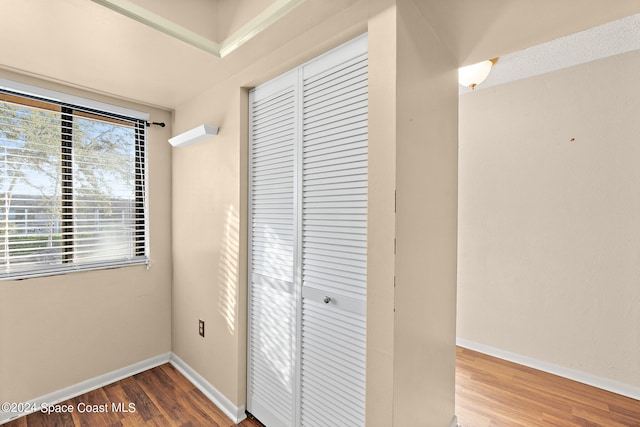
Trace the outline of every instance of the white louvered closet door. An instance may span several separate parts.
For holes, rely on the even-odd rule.
[[[298,72],[290,72],[250,92],[249,203],[250,236],[249,251],[248,388],[247,410],[269,427],[295,426],[295,398],[297,391],[296,371],[297,349],[297,295],[294,276],[295,266],[295,249],[297,221],[294,184],[296,147],[299,121],[296,106]]]
[[[250,93],[249,268],[248,410],[268,427],[300,427],[363,426],[365,418],[367,191],[368,149],[368,102],[367,39],[366,34],[294,70],[257,88]]]
[[[344,48],[321,57],[303,67],[302,234],[302,310],[301,375],[301,426],[363,426],[365,418],[366,293],[368,103],[367,39],[363,37],[353,41]]]

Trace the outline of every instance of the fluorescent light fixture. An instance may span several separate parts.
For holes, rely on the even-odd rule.
[[[186,146],[210,137],[218,135],[218,127],[207,125],[202,124],[190,130],[176,136],[168,140],[171,145],[175,147],[179,147]]]

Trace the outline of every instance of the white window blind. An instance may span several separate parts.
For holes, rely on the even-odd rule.
[[[114,267],[148,262],[147,242],[145,121],[0,89],[0,279],[16,279],[90,269]]]

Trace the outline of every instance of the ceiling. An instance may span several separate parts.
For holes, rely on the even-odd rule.
[[[468,65],[494,57],[517,51],[624,17],[640,13],[640,1],[634,0],[466,0],[415,0],[422,13],[439,35],[443,42],[455,56],[461,65]]]
[[[225,79],[296,37],[302,36],[307,29],[347,8],[358,0],[306,0],[292,11],[224,58],[220,58],[121,14],[90,0],[1,0],[0,5],[0,16],[8,17],[0,27],[0,67],[138,102],[171,109],[196,96],[202,89]],[[134,0],[139,6],[151,8],[158,16],[169,17],[178,24],[217,42],[227,38],[275,1],[269,0]],[[207,34],[207,24],[213,29]]]
[[[324,32],[328,36],[338,31],[331,17],[348,12],[351,20],[365,20],[372,0],[304,0],[283,16],[278,17],[222,58],[90,0],[1,0],[0,15],[7,17],[0,28],[0,67],[147,104],[172,109],[196,96],[205,88],[222,81],[297,39],[304,38],[313,27],[315,37]],[[636,0],[455,0],[413,0],[425,18],[459,62],[465,64],[512,52],[626,16],[640,13],[640,2]],[[279,0],[123,0],[216,44],[224,43]]]
[[[474,89],[477,91],[523,79],[563,69],[608,57],[634,51],[640,52],[640,14],[636,14],[547,42],[502,56],[494,66],[487,79]],[[470,88],[459,86],[459,93],[464,94],[473,92]]]

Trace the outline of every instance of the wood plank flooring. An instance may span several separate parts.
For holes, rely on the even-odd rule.
[[[105,426],[114,427],[164,427],[168,426],[195,427],[205,426],[210,427],[262,427],[259,423],[246,419],[237,426],[199,390],[170,364],[165,364],[69,400],[61,404],[73,406],[75,412],[45,414],[37,412],[5,424],[3,427],[97,427]],[[97,405],[98,410],[107,403],[108,411],[92,413],[78,413],[78,408],[86,409],[86,405]],[[135,412],[113,411],[112,404],[124,403],[124,408],[129,409],[129,403],[135,404]]]
[[[465,427],[539,427],[557,426],[568,427],[576,426],[629,427],[640,427],[640,401],[625,397],[553,375],[462,348],[457,348],[456,381],[456,412],[459,424]]]
[[[456,413],[460,424],[464,427],[634,427],[640,427],[640,401],[631,399],[466,349],[458,348],[456,376]],[[135,426],[232,427],[262,427],[257,421],[245,420],[237,426],[171,365],[165,364],[80,396],[63,403],[78,408],[79,404],[101,405],[108,404],[109,412],[88,413],[44,414],[38,412],[6,424],[2,427],[126,427]],[[111,403],[135,404],[135,412],[112,411]],[[421,425],[418,419],[415,425]]]

